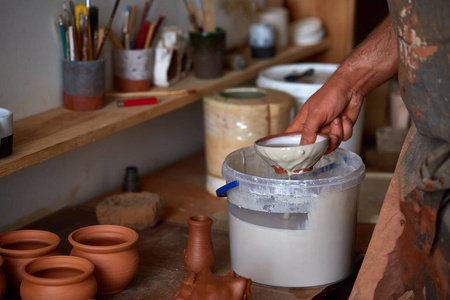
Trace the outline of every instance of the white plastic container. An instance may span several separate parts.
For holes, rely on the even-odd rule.
[[[254,147],[250,146],[236,151],[228,155],[223,164],[222,174],[229,186],[237,182],[238,186],[232,188],[227,191],[230,226],[231,267],[236,273],[258,283],[272,286],[289,287],[309,287],[329,284],[343,280],[352,273],[357,212],[357,205],[359,186],[365,175],[365,167],[360,157],[354,153],[343,149],[339,149],[321,159],[311,172],[293,176],[294,180],[288,180],[286,175],[276,174],[272,168],[255,152]]]
[[[293,96],[296,102],[296,105],[293,116],[299,111],[301,107],[306,101],[310,97],[323,86],[323,85],[339,66],[337,64],[317,63],[301,63],[299,64],[291,64],[274,66],[264,70],[259,73],[256,83],[258,87],[265,88],[269,88],[286,92]],[[360,155],[361,151],[363,128],[364,105],[359,117],[353,129],[353,136],[347,141],[341,143],[340,147],[352,151]],[[295,73],[301,73],[314,68],[314,75],[304,78],[304,82],[288,82],[284,80],[285,76]]]

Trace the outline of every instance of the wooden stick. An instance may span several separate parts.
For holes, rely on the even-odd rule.
[[[109,31],[108,37],[109,37],[112,43],[113,43],[116,48],[120,49],[124,49],[124,47],[118,38],[114,33],[113,31]]]
[[[205,0],[204,4],[205,14],[205,25],[203,29],[203,31],[208,32],[215,32],[216,30],[215,13],[214,4],[214,0]]]
[[[195,11],[193,5],[191,1],[187,1],[187,6],[190,20],[192,25],[194,29],[194,31],[198,32],[199,30],[199,28],[196,20]]]
[[[105,33],[105,29],[103,28],[99,28],[98,31],[98,40],[102,40]],[[97,53],[99,51],[100,43],[97,43],[97,48],[96,46],[95,53]]]
[[[132,34],[134,21],[136,10],[136,5],[132,5],[131,8],[129,17],[128,28],[128,33],[131,34]]]
[[[105,93],[105,96],[110,98],[113,97],[119,98],[144,97],[150,97],[167,96],[184,95],[191,94],[195,94],[196,90],[194,89],[190,89],[192,90],[183,90],[161,91],[154,91],[132,92],[125,93],[121,92],[114,92],[114,91]]]
[[[204,12],[203,9],[199,8],[197,10],[198,17],[199,19],[200,25],[202,28],[202,30],[205,26]]]
[[[105,29],[105,35],[104,35],[96,55],[95,59],[99,59],[100,54],[105,42],[107,37],[108,37],[111,26],[114,19],[115,14],[117,10],[120,0],[116,0],[116,1],[109,19],[108,22],[107,26]]]
[[[155,25],[152,21],[152,23],[150,23],[149,31],[148,29],[147,35],[144,46],[144,49],[146,49],[150,47],[153,36],[155,29]]]

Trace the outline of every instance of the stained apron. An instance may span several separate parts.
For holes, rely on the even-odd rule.
[[[391,17],[395,31],[398,36],[399,70],[398,76],[402,97],[413,121],[404,144],[391,182],[388,190],[368,249],[349,299],[450,299],[449,285],[450,279],[450,208],[449,204],[450,192],[450,19],[450,0],[388,0]]]

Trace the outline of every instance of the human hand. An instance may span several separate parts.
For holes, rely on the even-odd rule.
[[[338,148],[341,142],[347,140],[352,136],[353,128],[362,107],[364,96],[360,94],[349,85],[339,74],[335,73],[318,91],[307,100],[298,113],[292,123],[285,132],[302,132],[302,138],[300,144],[304,145],[314,143],[318,133],[328,136],[330,140],[329,146],[325,154],[327,154]]]

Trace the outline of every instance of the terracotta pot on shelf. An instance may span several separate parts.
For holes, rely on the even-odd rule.
[[[20,288],[20,294],[23,300],[58,299],[73,300],[94,298],[97,292],[97,283],[93,274],[94,270],[94,265],[88,260],[79,257],[62,255],[58,256],[40,257],[26,264],[22,270],[22,275],[23,279]]]
[[[0,298],[1,300],[6,291],[7,285],[6,278],[4,273],[2,269],[3,261],[3,259],[1,255],[0,258]]]
[[[211,237],[211,233],[212,219],[207,216],[193,216],[188,219],[188,238],[187,245],[184,251],[184,268],[189,272],[199,273],[202,269],[207,268],[212,271],[214,268],[215,260],[213,247]]]
[[[135,246],[138,238],[137,232],[129,228],[115,225],[95,225],[78,229],[69,235],[69,241],[73,247],[70,254],[71,255],[85,258],[92,262],[95,266],[94,274],[97,280],[98,286],[98,294],[114,294],[122,291],[131,281],[137,273],[139,266],[139,256]]]
[[[0,255],[4,258],[3,269],[6,276],[8,287],[15,292],[19,292],[20,284],[22,280],[21,270],[24,265],[36,258],[44,256],[57,255],[62,253],[58,249],[60,242],[60,238],[55,234],[47,231],[37,230],[20,230],[16,231],[13,231],[0,235]]]

